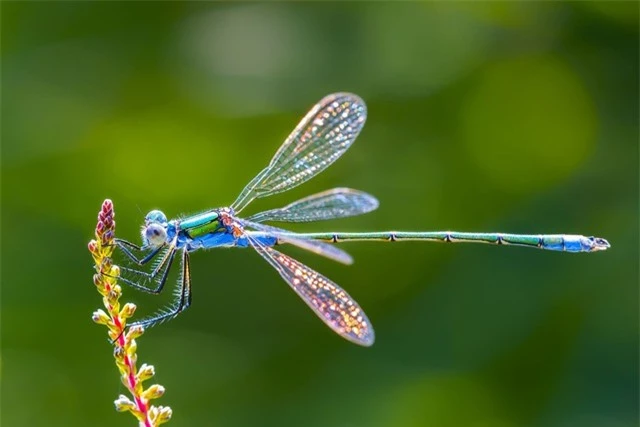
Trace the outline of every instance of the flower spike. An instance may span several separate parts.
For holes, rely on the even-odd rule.
[[[135,326],[126,331],[127,320],[132,317],[136,309],[136,305],[132,303],[121,304],[119,300],[123,289],[116,283],[120,273],[119,267],[114,265],[111,258],[115,247],[115,216],[113,204],[108,198],[102,204],[95,231],[95,240],[89,241],[88,248],[94,260],[96,273],[93,277],[93,282],[102,297],[105,310],[99,309],[93,312],[92,319],[95,323],[107,326],[110,339],[114,346],[114,358],[124,385],[132,396],[120,395],[114,402],[117,412],[129,412],[135,416],[142,427],[156,427],[171,420],[172,412],[170,407],[152,406],[149,401],[161,397],[165,390],[163,386],[155,384],[145,389],[142,383],[154,376],[155,370],[152,365],[144,364],[138,369],[136,364],[137,360],[137,340],[145,332],[141,326]]]

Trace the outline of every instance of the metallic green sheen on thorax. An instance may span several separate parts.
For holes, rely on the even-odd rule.
[[[190,217],[180,222],[180,226],[181,230],[187,233],[190,238],[195,238],[217,231],[223,227],[219,220],[219,214],[215,211],[210,211]]]

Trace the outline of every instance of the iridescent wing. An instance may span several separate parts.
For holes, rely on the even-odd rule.
[[[262,257],[278,271],[281,276],[315,313],[334,331],[351,342],[364,346],[370,346],[374,343],[375,335],[371,323],[362,309],[343,289],[327,278],[303,264],[290,257],[262,244],[249,236],[250,244]]]
[[[358,96],[348,93],[337,93],[325,97],[311,109],[285,141],[273,157],[269,165],[258,174],[243,190],[231,207],[237,214],[254,199],[264,197],[291,189],[307,181],[327,168],[345,152],[355,140],[363,127],[366,119],[366,105]]]
[[[248,218],[249,221],[258,222],[274,221],[289,222],[306,222],[324,220],[347,217],[358,215],[370,212],[376,209],[379,205],[378,201],[372,196],[366,193],[360,191],[347,188],[335,188],[306,197],[290,204],[282,208],[270,210],[256,214]]]
[[[277,239],[279,243],[287,243],[344,264],[349,265],[353,263],[353,259],[347,252],[332,245],[321,241],[306,239],[300,237],[295,233],[275,227],[263,224],[256,223],[243,219],[235,218],[239,223],[245,227],[262,232]],[[252,232],[248,230],[247,234],[250,235]]]

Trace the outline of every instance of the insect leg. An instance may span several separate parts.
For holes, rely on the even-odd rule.
[[[175,317],[188,308],[191,303],[191,279],[190,264],[188,251],[185,247],[182,251],[182,255],[181,268],[182,268],[177,295],[178,297],[171,307],[145,319],[132,323],[131,326],[136,326],[151,327],[171,319]]]
[[[175,257],[176,249],[172,246],[153,272],[149,273],[124,267],[120,267],[122,271],[129,273],[137,274],[143,277],[147,281],[154,281],[157,275],[162,272],[160,278],[157,282],[155,287],[150,288],[130,279],[121,276],[119,279],[130,286],[141,291],[153,294],[160,294],[162,291],[167,280],[173,261]]]
[[[137,251],[139,252],[145,249],[131,242],[121,239],[116,238],[115,241],[117,246],[121,249],[124,254],[134,262],[139,265],[143,265],[147,263],[155,257],[165,245],[163,245],[153,250],[145,256],[139,259],[132,251]]]

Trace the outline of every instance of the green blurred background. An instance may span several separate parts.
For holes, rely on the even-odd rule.
[[[290,227],[296,230],[362,231],[387,229],[575,233],[606,237],[613,243],[610,252],[580,255],[475,245],[353,243],[345,247],[357,260],[350,268],[295,250],[287,251],[338,282],[361,303],[376,327],[377,343],[370,349],[359,348],[332,334],[257,255],[247,250],[222,250],[193,254],[193,307],[180,318],[148,332],[139,342],[140,361],[154,364],[167,393],[158,403],[174,408],[173,426],[308,426],[312,427],[475,426],[636,426],[638,419],[638,6],[637,2],[367,3],[28,3],[2,3],[2,426],[134,426],[133,416],[115,413],[112,402],[125,389],[120,385],[104,327],[93,325],[90,315],[102,303],[92,284],[92,261],[86,248],[102,199],[109,197],[116,203],[117,235],[137,241],[144,213],[158,207],[172,217],[228,204],[269,159],[308,108],[327,93],[350,90],[366,99],[369,109],[368,123],[354,147],[324,174],[293,191],[254,203],[246,213],[278,206],[336,185],[359,188],[379,197],[380,210],[364,217]],[[170,296],[152,297],[125,288],[123,300],[136,302],[142,315],[164,305]]]

